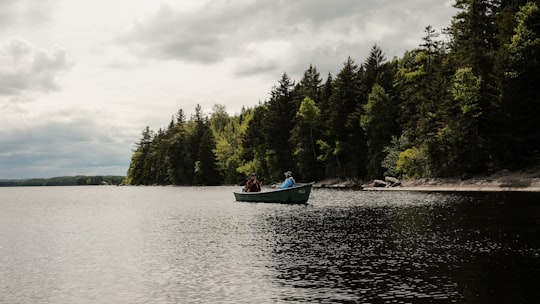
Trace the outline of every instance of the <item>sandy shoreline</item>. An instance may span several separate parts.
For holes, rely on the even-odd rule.
[[[401,186],[385,188],[386,187],[365,187],[361,190],[366,191],[408,191],[431,192],[540,192],[540,186],[516,187],[504,187],[493,185],[426,185],[422,186],[418,185],[412,186]]]
[[[454,178],[427,178],[415,180],[401,180],[399,186],[391,187],[375,187],[374,181],[367,183],[363,183],[350,179],[328,179],[315,183],[313,187],[322,188],[345,189],[353,189],[369,191],[416,191],[439,192],[454,192],[458,191],[465,192],[498,192],[509,191],[532,192],[540,192],[540,167],[534,167],[526,170],[518,171],[501,170],[495,173],[463,180]]]
[[[472,178],[464,180],[454,179],[422,179],[411,181],[402,181],[401,186],[393,187],[373,187],[369,185],[364,185],[363,190],[371,190],[378,191],[382,190],[399,191],[469,191],[473,192],[480,191],[487,191],[491,192],[504,191],[540,192],[540,168],[533,168],[525,171],[514,172],[505,170],[486,176]]]

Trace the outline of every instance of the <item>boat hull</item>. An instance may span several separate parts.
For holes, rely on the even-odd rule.
[[[306,184],[284,189],[277,189],[269,191],[255,192],[234,192],[235,197],[237,201],[244,202],[254,202],[275,203],[298,204],[302,204],[308,201],[312,186],[312,184]]]

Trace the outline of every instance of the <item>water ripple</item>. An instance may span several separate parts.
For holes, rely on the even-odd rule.
[[[233,202],[232,187],[57,187],[51,188],[0,188],[0,302],[15,303],[284,303],[534,303],[538,297],[535,283],[540,277],[540,208],[536,194],[415,193],[314,190],[308,205],[253,204]]]

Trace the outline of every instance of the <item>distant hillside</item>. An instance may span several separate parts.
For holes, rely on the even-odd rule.
[[[64,177],[42,178],[23,179],[17,180],[0,180],[0,187],[19,186],[66,186],[89,185],[117,185],[121,184],[125,177],[122,176],[62,176]]]

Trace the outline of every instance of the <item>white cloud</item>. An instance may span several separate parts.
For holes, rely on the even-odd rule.
[[[15,38],[0,47],[0,95],[8,95],[12,96],[32,94],[38,92],[46,92],[58,89],[58,77],[72,66],[64,51],[55,48],[51,49],[38,48],[23,40]]]

